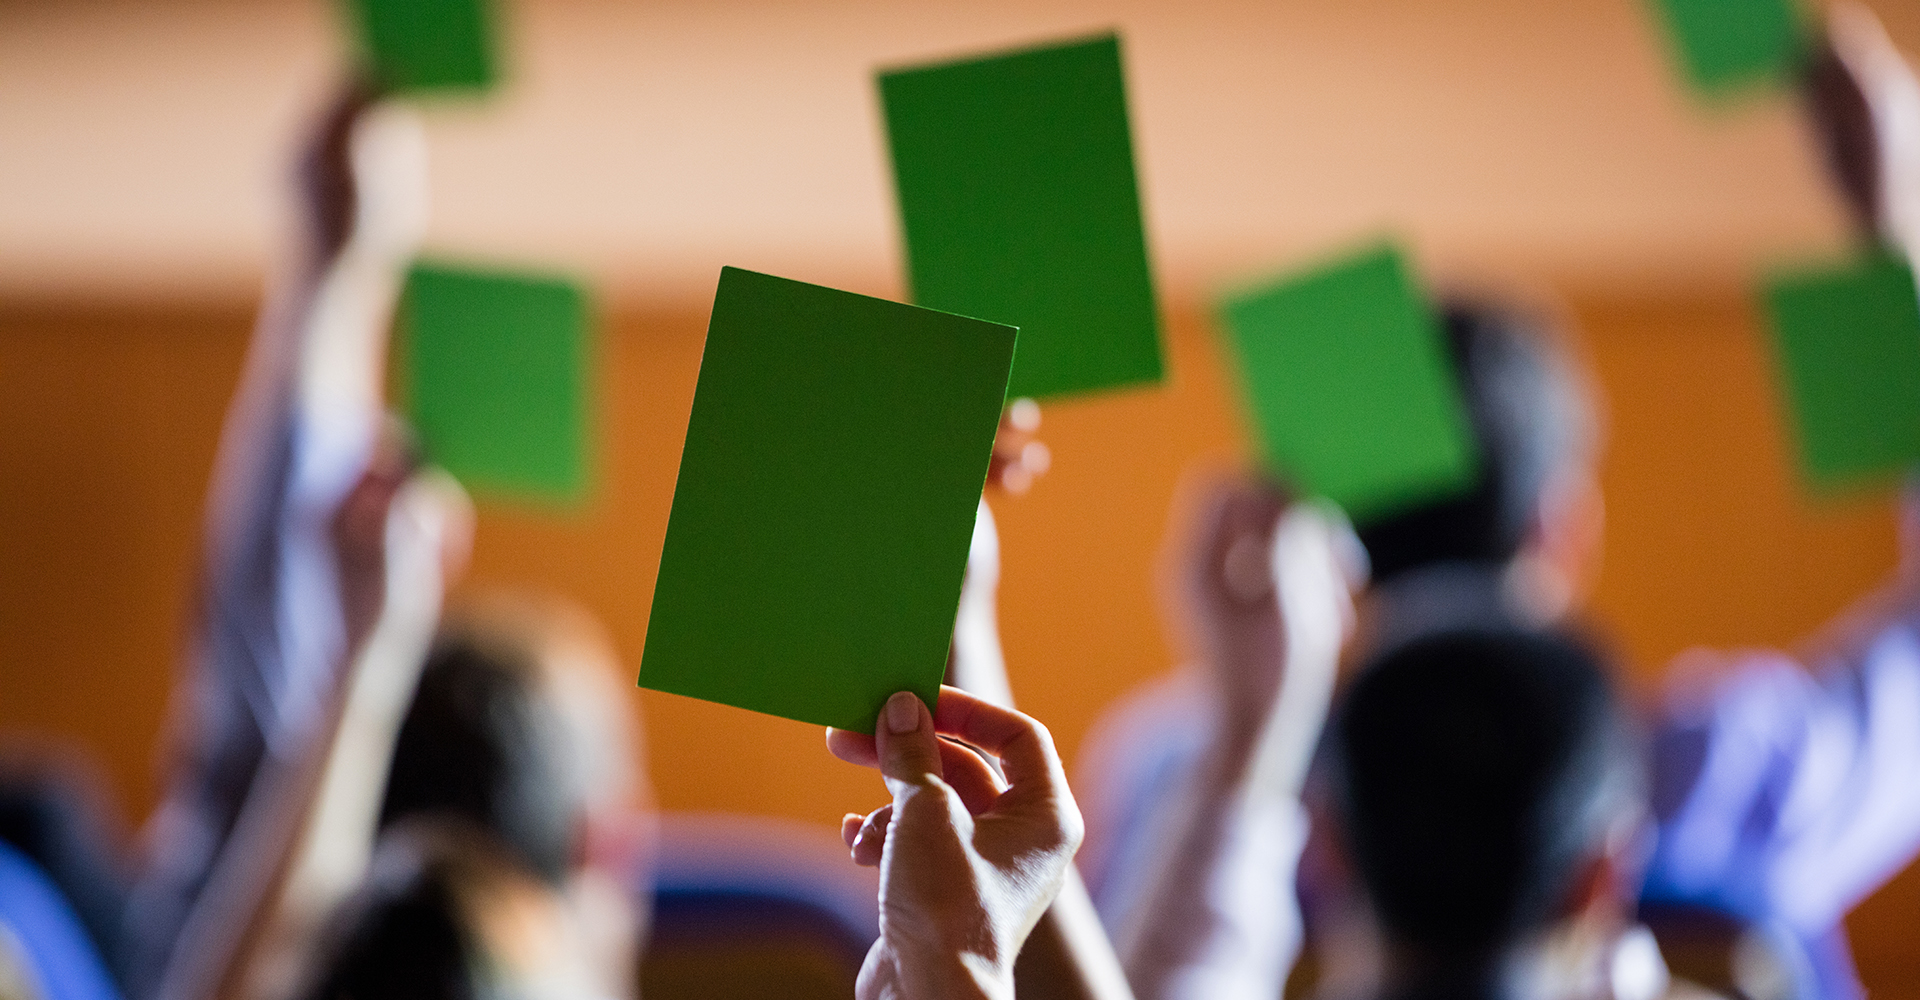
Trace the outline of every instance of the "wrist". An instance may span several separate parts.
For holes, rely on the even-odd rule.
[[[1003,964],[989,961],[982,956],[962,951],[929,952],[899,955],[897,959],[902,981],[909,986],[908,996],[917,1000],[1014,1000],[1014,986],[1011,962]]]

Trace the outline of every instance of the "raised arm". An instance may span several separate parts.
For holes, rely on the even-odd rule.
[[[1337,557],[1338,527],[1317,509],[1285,503],[1262,486],[1228,486],[1216,498],[1195,549],[1186,585],[1195,625],[1214,684],[1215,725],[1207,752],[1176,798],[1153,816],[1154,869],[1117,935],[1129,980],[1141,998],[1273,998],[1281,994],[1301,939],[1293,884],[1308,825],[1298,797],[1326,714],[1341,647],[1352,617],[1348,578]]]
[[[350,85],[323,115],[300,159],[301,228],[263,309],[223,436],[210,498],[196,622],[174,721],[176,748],[168,792],[150,832],[157,851],[131,905],[131,987],[137,997],[197,998],[210,988],[208,974],[228,958],[213,944],[249,912],[237,899],[261,891],[248,881],[265,857],[282,857],[303,810],[288,775],[313,772],[338,716],[344,667],[364,644],[385,599],[384,528],[388,506],[413,465],[403,448],[387,447],[389,469],[375,468],[384,418],[381,396],[386,332],[400,277],[424,218],[422,144],[417,129],[390,111],[372,109],[364,89]]]
[[[862,1000],[1010,1000],[1015,994],[1014,963],[1029,935],[1060,890],[1084,830],[1049,732],[1034,719],[946,687],[933,714],[909,693],[896,694],[882,711],[873,737],[829,729],[827,746],[842,760],[880,769],[893,801],[865,816],[847,814],[842,831],[856,862],[881,868],[881,935],[866,958],[855,995]]]
[[[1913,256],[1920,248],[1920,84],[1909,61],[1896,48],[1873,12],[1858,3],[1842,0],[1828,8],[1825,37],[1810,66],[1804,83],[1809,111],[1835,181],[1860,229]]]
[[[1020,995],[1038,1000],[1133,1000],[1122,968],[1078,870],[1070,865],[1060,891],[1027,940],[1016,962],[1015,973]],[[957,618],[949,668],[949,681],[956,687],[1003,708],[1013,709],[1013,697],[997,628],[997,585],[999,577],[999,540],[991,510],[983,498],[979,506]],[[1031,441],[1021,443],[1018,451],[1030,451]],[[1006,466],[996,462],[996,474]],[[1008,437],[1003,426],[1002,442]]]
[[[1901,500],[1901,567],[1889,583],[1837,620],[1797,658],[1775,652],[1732,656],[1696,653],[1684,658],[1654,743],[1654,801],[1660,832],[1648,879],[1648,894],[1656,899],[1709,903],[1756,919],[1778,921],[1811,941],[1835,932],[1845,914],[1920,853],[1920,678],[1920,488],[1910,486]],[[1847,974],[1822,968],[1822,976]]]

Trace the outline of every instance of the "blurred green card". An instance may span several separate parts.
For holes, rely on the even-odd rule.
[[[641,686],[812,723],[869,732],[888,696],[909,689],[932,707],[943,675],[975,516],[1005,395],[1016,332],[1013,328],[727,267],[720,275],[656,584],[639,678]]]
[[[1774,281],[1765,293],[1783,388],[1796,418],[1801,466],[1812,484],[1824,490],[1854,482],[1891,479],[1920,462],[1920,306],[1911,269],[1905,261],[1887,251],[1872,251],[1846,266],[1793,274]]]
[[[1106,37],[980,59],[883,73],[879,80],[891,147],[913,299],[922,306],[1014,325],[1020,329],[1020,347],[1008,389],[1010,397],[1045,397],[1159,381],[1163,373],[1157,314],[1136,186],[1118,39]]]
[[[1707,94],[1719,94],[1750,83],[1790,78],[1799,68],[1806,46],[1797,0],[1654,0],[1668,37],[1693,87]]]
[[[566,280],[433,264],[418,264],[411,271],[402,305],[401,322],[410,411],[428,456],[475,490],[539,500],[576,500],[585,492],[587,477],[587,395],[588,343],[584,295]]]
[[[394,92],[485,89],[496,80],[495,12],[491,0],[349,0],[349,14],[358,31],[362,52],[377,84]]]
[[[1470,487],[1476,472],[1476,456],[1447,350],[1430,309],[1396,249],[1380,245],[1228,300],[1222,308],[1257,434],[1272,471],[1290,483],[1338,503],[1357,521]]]

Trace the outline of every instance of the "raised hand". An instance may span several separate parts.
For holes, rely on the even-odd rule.
[[[862,1000],[1013,997],[1013,967],[1023,942],[1059,891],[1083,835],[1082,822],[1049,732],[1035,720],[951,688],[943,688],[936,716],[909,693],[898,693],[886,704],[873,737],[829,729],[828,748],[843,760],[880,769],[894,801],[865,816],[850,814],[843,820],[843,834],[856,862],[881,868],[881,935],[866,958],[855,993]],[[1003,780],[971,746],[999,759]]]
[[[1011,402],[1006,408],[995,438],[987,482],[990,487],[997,487],[1011,494],[1019,495],[1030,489],[1035,480],[1051,467],[1051,454],[1046,445],[1035,437],[1041,422],[1040,406],[1032,399],[1022,398]]]
[[[1804,85],[1812,116],[1838,185],[1861,228],[1897,244],[1910,254],[1920,242],[1920,81],[1871,11],[1857,3],[1841,2],[1828,9],[1825,38],[1808,67]]]

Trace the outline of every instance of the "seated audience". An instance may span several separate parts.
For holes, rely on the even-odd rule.
[[[1798,955],[1794,993],[1834,999],[1859,996],[1841,924],[1847,911],[1906,863],[1920,845],[1920,804],[1895,775],[1920,767],[1920,746],[1902,735],[1920,703],[1920,650],[1912,541],[1898,580],[1843,619],[1799,661],[1777,653],[1693,659],[1658,720],[1648,755],[1657,834],[1639,897],[1644,907],[1691,905],[1730,914]],[[1357,658],[1385,656],[1426,636],[1461,628],[1525,628],[1556,622],[1572,610],[1598,537],[1599,507],[1592,474],[1592,418],[1569,365],[1522,321],[1482,307],[1445,307],[1445,330],[1482,461],[1476,489],[1462,497],[1418,507],[1362,527],[1374,580],[1361,602]],[[1191,932],[1143,876],[1161,858],[1189,855],[1179,831],[1139,821],[1180,789],[1217,804],[1237,794],[1235,785],[1206,777],[1244,755],[1246,715],[1264,710],[1253,681],[1294,665],[1267,653],[1202,643],[1212,670],[1185,673],[1136,697],[1108,722],[1108,774],[1092,783],[1093,875],[1138,991],[1163,996],[1145,983],[1179,983],[1178,969],[1228,969],[1224,960],[1135,944]],[[1920,85],[1865,9],[1842,5],[1829,16],[1829,43],[1808,81],[1818,123],[1845,193],[1865,228],[1900,247],[1910,246],[1920,186],[1911,125],[1920,120]],[[1311,851],[1302,893],[1318,938],[1362,946],[1322,949],[1319,979],[1328,993],[1377,991],[1381,968],[1341,956],[1369,953],[1370,915],[1342,890],[1338,850]],[[1269,879],[1273,864],[1224,859],[1170,887],[1175,894],[1253,878],[1271,889],[1270,905],[1248,907],[1221,940],[1284,940],[1293,926],[1292,889]],[[1256,983],[1244,974],[1216,974],[1265,997],[1281,989],[1275,976]],[[1276,634],[1297,626],[1291,618],[1264,626]],[[1282,611],[1269,601],[1260,612],[1277,620]],[[1226,602],[1198,612],[1223,618]],[[1623,942],[1588,942],[1603,951]]]

